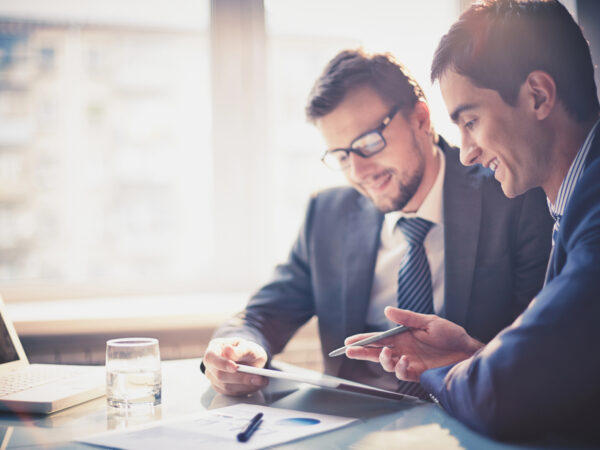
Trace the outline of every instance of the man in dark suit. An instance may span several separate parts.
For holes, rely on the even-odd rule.
[[[512,198],[540,185],[545,192],[555,221],[551,256],[544,287],[521,316],[486,345],[469,336],[464,329],[434,315],[422,315],[395,308],[385,311],[388,317],[413,329],[409,332],[383,343],[395,346],[381,350],[353,348],[347,352],[348,357],[380,361],[383,368],[404,380],[420,381],[445,409],[473,428],[494,437],[509,439],[554,436],[600,442],[600,350],[600,325],[600,111],[589,47],[579,27],[560,2],[500,0],[470,7],[441,40],[432,65],[432,79],[438,79],[449,114],[462,130],[461,160],[466,165],[479,164],[492,168],[506,195]],[[361,338],[354,335],[348,342]]]
[[[313,196],[309,203],[306,219],[287,262],[277,267],[272,280],[254,295],[244,310],[216,332],[204,357],[206,374],[217,391],[228,394],[244,394],[260,388],[266,381],[261,377],[237,373],[235,361],[262,367],[270,357],[281,351],[297,329],[313,316],[317,315],[326,373],[416,395],[425,395],[417,384],[405,385],[376,365],[339,358],[327,358],[327,353],[341,345],[348,334],[389,328],[392,324],[383,315],[384,308],[422,296],[424,303],[414,310],[434,312],[462,326],[485,342],[520,314],[541,287],[550,246],[551,223],[541,189],[511,200],[505,198],[491,171],[478,167],[465,168],[459,163],[457,150],[435,135],[422,91],[406,69],[387,55],[368,55],[360,51],[343,51],[332,60],[314,86],[308,102],[307,116],[320,129],[328,148],[322,160],[332,168],[342,170],[352,187],[331,189]],[[427,257],[422,273],[430,279],[422,293],[399,296],[399,281],[404,281],[408,289],[421,285],[411,280],[408,272],[402,273],[403,261],[418,250]],[[413,244],[400,228],[400,222],[412,221],[430,226],[421,244]]]

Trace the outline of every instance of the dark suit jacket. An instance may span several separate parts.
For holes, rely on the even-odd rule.
[[[529,307],[512,325],[497,336],[479,353],[457,365],[426,371],[421,377],[421,384],[436,396],[448,411],[473,428],[499,438],[528,438],[559,434],[570,438],[600,441],[600,347],[600,133],[597,133],[587,158],[584,172],[575,189],[564,213],[548,272],[548,282]]]
[[[357,362],[342,358],[328,358],[326,353],[343,345],[344,337],[364,331],[383,217],[370,200],[351,188],[334,188],[312,197],[303,226],[286,263],[278,266],[271,281],[253,296],[245,309],[216,332],[214,337],[233,336],[245,337],[262,345],[271,356],[280,352],[299,327],[316,314],[318,318],[322,349],[327,373],[352,379]],[[542,286],[551,244],[551,221],[543,192],[538,190],[511,200],[507,199],[490,171],[477,166],[465,167],[459,163],[458,150],[439,140],[447,161],[443,194],[445,231],[445,295],[443,316],[465,327],[470,334],[486,342],[518,316]]]

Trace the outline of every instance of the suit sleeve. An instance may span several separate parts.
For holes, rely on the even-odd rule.
[[[289,340],[298,329],[313,316],[315,311],[309,259],[309,243],[312,219],[315,208],[316,196],[310,200],[305,220],[286,262],[277,266],[270,281],[253,295],[245,309],[236,315],[217,330],[212,337],[242,337],[260,344],[267,351],[269,358],[282,351]]]
[[[548,283],[520,317],[478,353],[469,359],[455,365],[425,371],[421,377],[422,386],[434,395],[447,411],[474,429],[497,438],[510,439],[538,437],[551,433],[586,439],[590,437],[594,440],[599,439],[597,423],[600,419],[597,404],[600,399],[600,360],[598,346],[600,339],[600,300],[600,184],[594,181],[573,194],[572,200],[579,191],[579,207],[570,208],[572,229],[565,239],[566,262],[559,274]]]
[[[545,195],[541,189],[535,189],[524,194],[516,229],[516,235],[513,241],[516,246],[512,268],[514,276],[514,303],[517,308],[515,316],[522,312],[542,288],[551,248],[551,237],[553,222],[548,209]]]

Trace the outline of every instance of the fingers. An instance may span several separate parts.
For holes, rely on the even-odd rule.
[[[398,379],[408,381],[414,381],[416,380],[410,379],[408,371],[409,367],[409,362],[407,357],[404,354],[398,361],[395,366],[394,369],[395,374]]]
[[[379,361],[383,369],[387,372],[395,372],[395,367],[398,362],[400,358],[399,356],[394,354],[390,348],[383,348],[379,356]]]
[[[361,333],[363,334],[358,334],[347,337],[344,341],[344,345],[349,345],[353,343],[372,336],[378,333]]]
[[[210,341],[204,357],[205,365],[214,365],[220,370],[224,370],[232,372],[237,370],[237,366],[234,362],[242,363],[258,367],[263,367],[267,360],[267,355],[265,349],[253,342],[244,339],[230,338],[218,338]]]
[[[205,374],[217,392],[228,395],[243,395],[252,393],[262,388],[268,384],[268,378],[255,375],[242,373],[237,371],[238,366],[237,361],[257,367],[264,367],[267,357],[265,350],[257,344],[241,339],[224,338],[211,341],[205,354],[203,360],[206,369]]]
[[[384,311],[385,316],[389,319],[397,323],[411,328],[422,329],[426,329],[428,324],[431,320],[431,316],[393,307],[386,307]]]
[[[395,367],[395,374],[398,379],[407,381],[418,382],[420,381],[420,375],[423,370],[418,370],[417,365],[413,364],[407,356],[403,355],[399,360]]]
[[[257,344],[247,341],[240,341],[233,345],[228,343],[222,345],[221,350],[221,356],[227,359],[234,361],[239,362],[258,367],[262,367],[266,361],[267,358],[265,350]]]
[[[217,392],[228,395],[239,395],[250,394],[264,387],[268,384],[268,379],[257,375],[245,374],[238,372],[231,373],[223,371],[210,369],[207,367],[205,374],[211,383],[213,387]]]
[[[217,392],[228,395],[242,395],[252,393],[264,387],[269,383],[267,378],[256,375],[248,374],[237,372],[237,365],[232,361],[226,359],[223,365],[224,358],[218,356],[211,352],[206,354],[204,359],[206,368],[205,374]],[[224,371],[218,368],[224,366]],[[214,361],[217,363],[210,363]]]
[[[237,369],[237,364],[232,360],[227,357],[224,357],[209,349],[205,354],[203,360],[203,361],[208,370],[209,369],[224,371],[229,372],[235,372]]]
[[[395,373],[396,378],[405,381],[411,381],[418,382],[420,378],[411,365],[409,358],[405,355],[400,356],[393,353],[393,350],[389,348],[384,348],[381,352],[379,361],[383,369],[387,372]]]
[[[382,346],[390,345],[390,346],[394,345],[394,341],[393,337],[388,337],[377,341],[372,344],[374,347],[367,346],[363,347],[361,346],[351,347],[346,350],[346,356],[352,359],[358,359],[379,362],[379,354]],[[345,346],[350,345],[363,339],[376,335],[377,333],[363,333],[347,337],[344,342]]]
[[[351,348],[346,349],[346,356],[351,359],[365,360],[375,362],[379,362],[379,355],[381,351],[381,348],[354,347],[349,347]]]

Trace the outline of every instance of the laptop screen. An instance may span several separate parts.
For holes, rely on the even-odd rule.
[[[13,342],[10,334],[6,326],[4,318],[0,311],[0,364],[19,360],[19,356]]]

